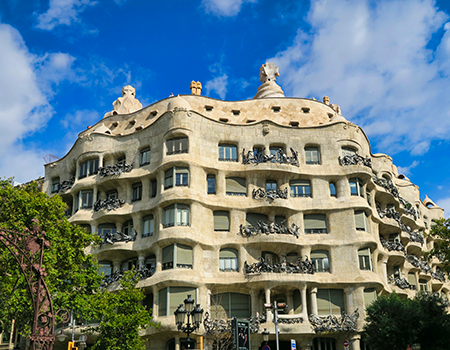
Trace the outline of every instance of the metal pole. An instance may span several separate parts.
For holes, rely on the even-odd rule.
[[[71,310],[71,314],[72,330],[72,336],[71,341],[74,342],[75,325],[75,320],[73,314],[73,310]]]
[[[278,336],[279,330],[278,331],[277,309],[277,303],[278,302],[274,301],[274,322],[275,326],[276,340],[276,346],[277,350],[279,350],[279,340]]]

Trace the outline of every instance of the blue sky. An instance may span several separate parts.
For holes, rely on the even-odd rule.
[[[0,4],[0,123],[0,177],[14,176],[20,183],[43,175],[44,155],[64,156],[73,144],[79,132],[98,121],[109,111],[124,85],[131,84],[137,89],[136,96],[145,106],[173,94],[189,94],[189,82],[200,80],[203,85],[203,95],[226,100],[241,100],[253,97],[259,85],[258,75],[260,65],[270,60],[280,66],[278,82],[288,96],[322,99],[327,94],[331,102],[339,104],[345,117],[364,128],[371,141],[373,153],[386,153],[392,156],[396,165],[420,188],[422,200],[426,194],[450,213],[450,51],[450,1],[412,0],[404,1],[327,0],[307,1],[236,0],[2,0]]]

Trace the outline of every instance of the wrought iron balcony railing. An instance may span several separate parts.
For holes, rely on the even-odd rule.
[[[250,150],[247,152],[243,148],[242,157],[242,164],[253,164],[258,165],[258,164],[271,162],[272,163],[286,164],[293,165],[299,167],[298,154],[294,149],[290,148],[292,155],[291,157],[287,156],[282,149],[277,150],[275,154],[264,155],[265,148],[257,148],[259,149]]]
[[[127,234],[120,232],[108,232],[99,234],[99,235],[101,239],[100,247],[101,247],[105,244],[111,244],[111,245],[117,242],[123,242],[127,243],[128,242],[135,241],[137,235],[133,228],[130,233],[132,234]]]
[[[271,190],[265,190],[262,188],[258,188],[260,189],[255,189],[252,191],[252,195],[253,199],[263,199],[267,198],[268,199],[273,200],[277,198],[283,199],[287,199],[288,194],[288,190],[287,188],[283,189]]]
[[[317,316],[313,314],[310,315],[309,318],[310,323],[315,333],[328,332],[356,332],[358,327],[357,326],[357,321],[360,315],[357,308],[351,315],[347,314],[343,311],[340,317],[332,315],[324,316]]]
[[[127,172],[131,172],[132,168],[133,170],[133,165],[128,164],[124,163],[118,163],[118,164],[106,166],[107,167],[100,167],[98,170],[100,177],[111,176],[118,176],[122,173]]]
[[[266,262],[264,258],[260,257],[258,261],[250,265],[245,260],[244,265],[244,271],[246,274],[261,273],[281,273],[304,274],[314,274],[316,271],[313,261],[309,260],[306,255],[305,260],[298,258],[297,262],[288,262],[284,257],[281,262],[277,263]]]
[[[136,269],[135,278],[139,278],[139,280],[143,280],[148,278],[154,275],[156,271],[156,263],[154,262],[150,264],[150,267],[143,267],[137,270]],[[119,269],[110,274],[105,276],[102,281],[101,286],[103,288],[104,288],[111,284],[111,283],[119,281],[123,276],[125,270]]]
[[[370,168],[372,168],[371,158],[369,157],[365,157],[361,156],[356,153],[355,154],[343,156],[338,158],[340,166],[359,165],[361,165],[366,166]]]
[[[94,204],[94,211],[99,211],[103,209],[105,209],[109,211],[114,210],[115,210],[121,207],[125,204],[125,200],[116,198],[114,199],[107,199],[103,200],[101,199],[97,200]]]
[[[408,289],[415,290],[417,289],[415,285],[410,284],[406,279],[393,275],[392,275],[387,279],[389,279],[389,283],[390,283],[402,289]]]
[[[380,235],[380,240],[382,245],[387,249],[390,251],[399,251],[404,253],[405,255],[406,253],[406,251],[404,246],[399,240],[393,241],[387,241],[381,236]]]
[[[293,235],[299,239],[299,228],[294,222],[289,228],[285,223],[285,221],[278,223],[273,222],[269,224],[259,219],[256,226],[250,225],[240,225],[240,232],[241,236],[246,237],[256,236],[260,234],[286,234]]]
[[[230,318],[225,319],[211,318],[210,313],[206,311],[203,324],[205,328],[206,334],[211,335],[215,335],[230,333],[232,332],[232,319]],[[266,322],[266,316],[264,313],[263,315],[259,315],[255,317],[245,318],[243,319],[249,321],[250,325],[249,326],[251,333],[259,333],[259,325]]]
[[[60,183],[59,188],[59,192],[64,192],[70,189],[73,185],[75,181],[75,176],[72,177],[72,178],[68,180],[64,180]]]

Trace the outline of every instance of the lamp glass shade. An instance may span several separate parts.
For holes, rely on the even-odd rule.
[[[268,342],[269,340],[269,334],[270,334],[265,327],[264,330],[262,333],[263,337],[263,341]]]
[[[201,324],[202,320],[203,309],[200,308],[200,304],[197,304],[192,313],[193,315],[193,320],[195,324]]]
[[[187,312],[191,312],[193,309],[194,305],[194,301],[191,297],[191,295],[188,295],[186,299],[184,300],[185,308]]]
[[[181,303],[175,312],[174,312],[176,320],[176,324],[183,324],[185,320],[185,316],[187,312],[186,311],[182,305]]]

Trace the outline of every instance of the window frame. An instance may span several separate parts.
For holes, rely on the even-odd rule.
[[[218,158],[219,161],[232,162],[238,162],[238,156],[237,147],[235,144],[227,143],[219,143],[218,148],[219,155]]]
[[[289,183],[290,193],[290,197],[294,198],[307,197],[312,198],[312,190],[311,181],[309,180],[301,179],[298,179],[294,180],[290,180]]]
[[[56,177],[52,179],[51,186],[51,192],[52,194],[57,193],[59,192],[60,186],[60,178],[58,177]]]
[[[364,247],[366,248],[359,249],[358,252],[358,256],[359,268],[360,270],[373,271],[373,265],[371,251],[370,247]]]
[[[337,198],[337,194],[336,183],[334,182],[329,182],[329,185],[330,197],[334,197]],[[333,187],[333,191],[332,189]]]
[[[303,220],[304,226],[304,230],[305,234],[328,234],[328,223],[327,216],[326,214],[318,213],[313,213],[311,214],[304,214]],[[308,218],[309,220],[322,221],[325,223],[325,228],[317,228],[319,227],[313,228],[307,228],[310,224],[307,225]],[[325,220],[319,220],[319,216],[323,219]]]
[[[85,161],[81,163],[79,163],[79,168],[78,179],[80,179],[94,175],[98,173],[99,163],[99,159],[97,156],[96,158],[92,158]]]
[[[134,202],[142,200],[142,182],[137,182],[132,185],[132,197],[131,201]]]
[[[161,262],[162,270],[167,270],[179,268],[189,269],[193,269],[193,263],[194,259],[193,252],[193,248],[189,245],[174,243],[161,248],[161,257],[162,255]],[[190,250],[191,254],[189,261],[186,261],[182,263],[178,263],[179,255],[179,251],[182,252],[182,249],[186,250]],[[166,262],[167,251],[165,254],[164,250],[169,250],[172,254],[171,259],[169,258]]]
[[[329,252],[326,250],[315,250],[310,252],[310,258],[315,267],[317,273],[322,273],[326,272],[331,273],[331,268]],[[315,254],[318,257],[314,257]]]
[[[211,194],[215,195],[217,190],[216,189],[216,175],[214,174],[207,174],[207,193],[208,195]],[[214,191],[210,190],[210,188],[212,184],[210,180],[211,179],[213,179]]]
[[[354,213],[355,223],[355,227],[356,231],[370,232],[370,229],[368,217],[365,211],[363,210],[355,210]],[[360,221],[359,217],[360,215],[363,217],[364,227],[360,226],[359,225],[358,221]]]
[[[163,228],[178,226],[190,226],[190,205],[182,203],[174,203],[170,205],[163,208]],[[178,221],[179,215],[182,219],[185,214],[187,217],[187,222],[182,221]]]
[[[142,219],[142,235],[141,235],[143,238],[153,236],[155,232],[155,219],[153,214],[151,214],[144,216]],[[148,224],[145,223],[148,222]],[[148,233],[147,231],[148,228]]]
[[[85,190],[80,190],[79,195],[79,202],[78,200],[79,205],[79,209],[91,209],[93,206],[94,193],[93,189],[83,189]]]
[[[230,230],[230,212],[225,210],[215,210],[217,211],[213,211],[213,221],[214,231],[217,232],[229,232]],[[220,217],[226,217],[226,223],[227,228],[220,228],[224,223],[218,221]]]
[[[139,160],[139,164],[140,166],[144,166],[150,164],[151,160],[151,149],[150,147],[146,147],[140,150]]]
[[[321,164],[321,160],[320,147],[316,146],[307,146],[304,148],[305,156],[305,164],[310,165],[319,165]]]
[[[168,169],[164,172],[164,190],[166,190],[175,187],[189,187],[189,175],[190,171],[189,167],[185,166],[175,166]]]
[[[245,177],[231,176],[230,177],[226,177],[225,186],[226,195],[231,196],[247,196],[247,190],[248,192],[247,184],[247,180]],[[242,187],[241,192],[229,191],[229,186],[231,186],[231,182],[230,184],[227,182],[230,182],[233,181],[239,185],[235,187]],[[240,183],[238,182],[245,182],[245,186]],[[245,188],[245,193],[243,190],[244,186]]]
[[[364,198],[364,193],[365,193],[364,189],[364,185],[361,179],[357,178],[351,178],[349,179],[350,191],[350,195],[353,196],[359,196],[363,198]]]
[[[166,155],[173,155],[178,154],[189,153],[189,138],[186,136],[180,136],[178,137],[174,137],[166,140],[165,145],[166,143]]]
[[[237,249],[233,248],[222,248],[219,252],[219,271],[224,272],[239,272],[238,259],[239,254]]]

